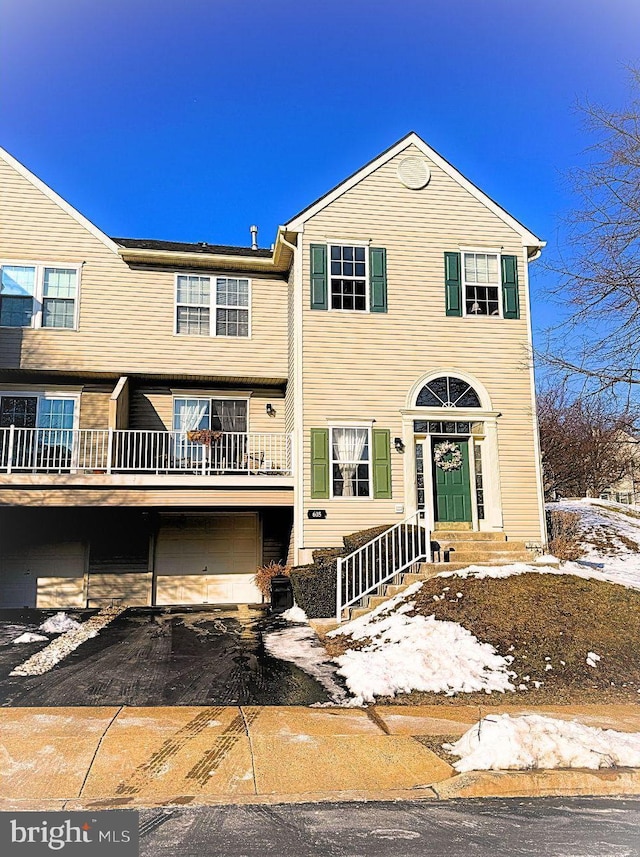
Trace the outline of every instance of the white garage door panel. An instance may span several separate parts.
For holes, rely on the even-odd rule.
[[[203,517],[172,519],[168,518],[163,522],[158,535],[156,554],[156,604],[216,603],[255,603],[261,601],[261,595],[252,579],[259,561],[259,531],[257,514],[245,515],[214,515]]]
[[[20,551],[4,556],[0,562],[0,604],[5,607],[37,606],[42,608],[57,607],[79,607],[84,605],[83,595],[85,559],[85,549],[82,542],[62,542],[34,545],[27,547]]]
[[[151,604],[152,575],[148,573],[91,573],[89,580],[89,596],[88,607],[98,607],[117,602],[131,606],[147,606]]]

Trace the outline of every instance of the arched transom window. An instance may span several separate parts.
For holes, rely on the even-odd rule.
[[[420,391],[417,397],[416,406],[434,408],[481,408],[479,396],[470,384],[463,380],[455,377],[443,376],[429,381]]]

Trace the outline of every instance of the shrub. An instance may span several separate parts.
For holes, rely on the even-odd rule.
[[[584,554],[584,550],[581,541],[580,515],[574,512],[569,512],[558,510],[550,510],[547,514],[547,520],[549,535],[549,549],[552,554],[561,560],[568,561],[576,560]]]
[[[281,575],[290,576],[291,568],[280,563],[272,562],[258,568],[254,577],[254,581],[256,585],[260,590],[265,598],[268,599],[271,597],[271,581],[274,576]]]
[[[292,569],[290,577],[296,604],[302,608],[309,618],[326,618],[334,616],[336,611],[336,562],[334,558],[333,562],[296,567]]]

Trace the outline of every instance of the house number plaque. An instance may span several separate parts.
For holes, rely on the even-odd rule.
[[[326,510],[320,509],[315,510],[308,510],[308,519],[326,519],[327,514]]]

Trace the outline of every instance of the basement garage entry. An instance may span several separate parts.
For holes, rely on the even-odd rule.
[[[261,539],[258,513],[238,513],[201,515],[161,515],[155,550],[155,569],[156,605],[192,604],[260,603],[262,599],[260,592],[253,582],[253,577],[261,559]]]

